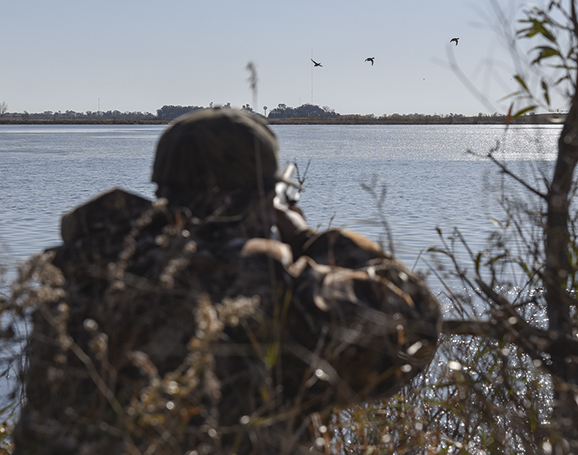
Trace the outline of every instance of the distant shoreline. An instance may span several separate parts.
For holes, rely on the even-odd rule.
[[[429,116],[394,116],[382,118],[368,118],[364,116],[356,116],[352,115],[333,118],[312,117],[308,118],[267,118],[268,123],[272,125],[413,125],[464,125],[485,124],[506,125],[506,116],[445,117]],[[24,125],[28,124],[37,125],[165,125],[171,123],[173,119],[143,117],[125,118],[67,117],[0,117],[0,125]],[[562,116],[550,114],[527,115],[511,120],[510,124],[550,124],[561,123]]]
[[[149,125],[166,124],[170,123],[173,119],[145,118],[107,118],[85,117],[31,117],[27,118],[19,117],[0,117],[0,125],[4,124],[9,125],[21,125],[25,124],[38,125],[121,125],[135,124],[142,125]]]
[[[393,116],[384,118],[368,118],[361,116],[342,116],[334,118],[312,118],[266,119],[271,124],[305,125],[309,124],[346,125],[413,125],[462,125],[485,124],[506,125],[506,116],[486,116],[464,117],[445,117],[425,116],[417,117],[401,116],[397,117]],[[563,122],[563,117],[559,115],[543,114],[536,114],[520,117],[515,119],[511,119],[510,124],[550,124]]]

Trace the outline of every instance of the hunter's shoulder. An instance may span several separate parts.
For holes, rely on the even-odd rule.
[[[296,257],[303,255],[311,257],[321,264],[336,265],[341,267],[354,268],[362,267],[372,260],[379,258],[390,258],[391,256],[387,253],[375,242],[360,234],[344,229],[332,229],[320,232],[311,229],[307,229],[298,234],[292,243],[293,250]]]
[[[62,216],[61,224],[61,235],[64,243],[73,242],[79,238],[101,231],[107,230],[114,226],[128,226],[141,213],[151,207],[151,201],[135,194],[119,188],[114,188],[92,199]]]

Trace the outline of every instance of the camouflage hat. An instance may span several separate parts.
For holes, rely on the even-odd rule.
[[[153,168],[152,181],[163,187],[178,190],[201,191],[217,187],[222,190],[249,189],[261,189],[261,182],[265,191],[272,191],[278,179],[277,140],[265,121],[254,115],[242,110],[226,108],[224,109],[205,109],[181,116],[164,132],[159,141]]]

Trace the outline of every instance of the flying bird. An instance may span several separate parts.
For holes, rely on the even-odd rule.
[[[320,67],[324,66],[322,64],[317,62],[312,59],[310,60],[314,63],[314,67]]]
[[[367,61],[365,62],[370,61],[372,66],[374,65],[374,61],[375,57],[369,57],[364,60]]]
[[[450,40],[450,44],[451,42],[455,42],[456,47],[458,44],[458,42],[459,38],[455,37],[457,38],[453,38]]]

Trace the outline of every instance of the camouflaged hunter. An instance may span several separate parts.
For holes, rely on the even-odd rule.
[[[335,408],[390,396],[422,370],[434,355],[441,316],[437,301],[416,276],[369,239],[341,229],[318,232],[308,227],[298,209],[275,200],[275,185],[282,179],[277,162],[275,136],[263,120],[235,108],[200,111],[178,119],[161,135],[151,179],[158,184],[157,200],[151,201],[119,189],[111,190],[65,215],[62,220],[63,245],[45,252],[43,267],[55,277],[49,285],[56,291],[38,305],[33,315],[34,328],[27,351],[29,366],[25,374],[27,399],[15,431],[16,454],[118,454],[127,453],[186,454],[267,454],[326,453],[331,438],[324,425]]]

